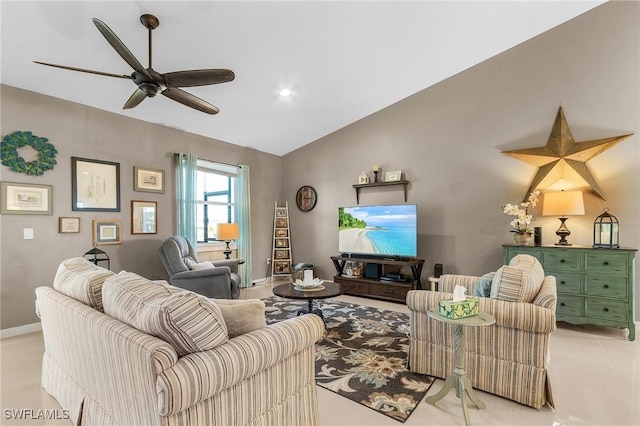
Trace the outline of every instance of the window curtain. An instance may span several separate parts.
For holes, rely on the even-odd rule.
[[[176,161],[177,205],[177,234],[187,239],[195,249],[197,246],[196,202],[197,166],[197,156],[192,154],[177,153],[175,156]]]
[[[251,232],[250,197],[250,167],[246,165],[240,165],[238,168],[238,173],[236,181],[237,189],[237,220],[239,224],[240,236],[238,243],[238,258],[245,260],[245,264],[239,265],[239,271],[241,278],[241,287],[252,287],[252,281]]]

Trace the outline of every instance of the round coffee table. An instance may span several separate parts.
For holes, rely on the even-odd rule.
[[[293,283],[284,284],[274,287],[272,292],[277,296],[292,299],[306,299],[308,302],[307,310],[302,310],[298,311],[297,315],[312,313],[317,315],[326,323],[322,310],[318,307],[314,307],[313,304],[314,300],[323,299],[334,297],[344,294],[345,289],[341,284],[330,282],[323,283],[324,289],[320,290],[316,289],[304,290],[295,290]]]

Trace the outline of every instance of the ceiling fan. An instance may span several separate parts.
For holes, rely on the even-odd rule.
[[[207,69],[180,71],[161,74],[152,69],[152,31],[159,26],[159,21],[155,16],[148,14],[143,14],[140,18],[141,23],[148,29],[149,65],[146,69],[117,36],[105,23],[95,17],[91,20],[109,43],[116,51],[135,71],[130,75],[121,75],[92,70],[35,61],[38,64],[70,70],[133,80],[138,87],[124,105],[123,109],[133,108],[138,105],[147,97],[153,97],[159,93],[171,99],[187,106],[209,114],[215,114],[220,111],[217,107],[179,88],[209,85],[233,81],[235,77],[233,71],[226,69]]]

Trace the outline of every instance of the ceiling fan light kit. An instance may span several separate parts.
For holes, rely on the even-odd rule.
[[[233,71],[226,69],[209,69],[191,70],[172,72],[163,74],[159,73],[152,68],[152,31],[159,26],[158,18],[150,14],[144,14],[140,16],[140,21],[144,27],[148,29],[148,53],[149,65],[146,69],[110,28],[103,21],[93,17],[93,23],[113,48],[134,71],[131,75],[121,75],[37,61],[33,61],[38,64],[64,69],[112,77],[130,79],[136,84],[137,88],[128,100],[124,103],[123,109],[128,109],[136,107],[147,97],[154,97],[159,93],[177,102],[208,114],[217,114],[220,110],[215,106],[179,88],[202,86],[229,82],[235,79]]]

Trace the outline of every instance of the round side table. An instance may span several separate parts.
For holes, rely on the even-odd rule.
[[[439,314],[437,306],[428,310],[427,313],[429,317],[435,320],[455,325],[454,348],[455,366],[454,373],[447,377],[441,390],[435,395],[426,398],[426,402],[433,405],[447,395],[452,388],[456,388],[456,394],[461,400],[461,402],[466,426],[470,424],[468,411],[465,399],[465,393],[478,409],[483,409],[487,407],[476,395],[473,389],[470,381],[465,372],[465,361],[466,343],[464,331],[464,327],[475,327],[488,326],[495,323],[495,319],[492,315],[482,312],[475,316],[457,319],[451,319]]]

